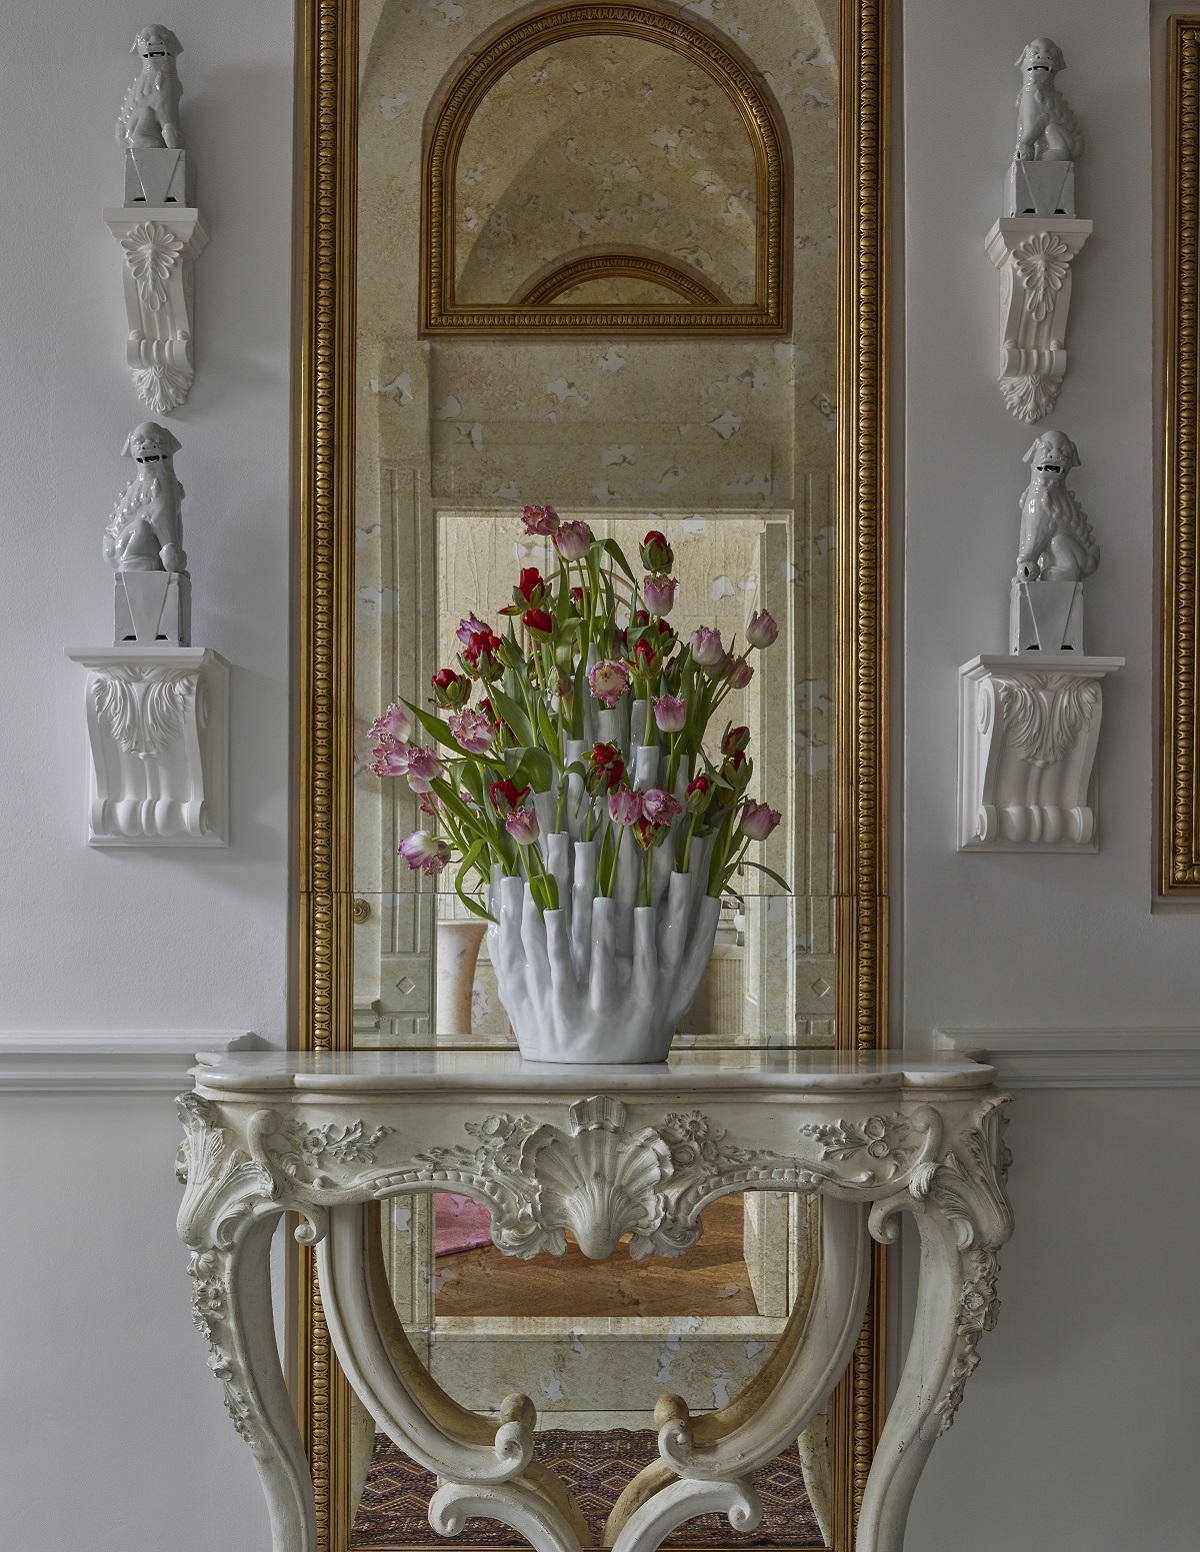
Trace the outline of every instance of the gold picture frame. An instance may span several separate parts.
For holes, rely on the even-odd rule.
[[[1166,297],[1164,431],[1163,627],[1161,713],[1160,894],[1171,899],[1200,898],[1200,705],[1197,700],[1200,666],[1200,572],[1197,568],[1197,463],[1200,456],[1200,423],[1197,406],[1197,369],[1200,333],[1200,16],[1173,16],[1168,22],[1168,167],[1166,197]]]
[[[467,59],[430,116],[425,138],[421,259],[425,333],[520,334],[729,332],[778,334],[787,331],[792,252],[782,236],[788,229],[791,200],[787,141],[768,94],[731,41],[698,19],[650,5],[569,0],[503,25]],[[611,35],[636,38],[676,51],[706,72],[737,109],[754,153],[756,181],[755,297],[749,308],[719,298],[697,273],[662,257],[620,252],[590,253],[541,277],[513,303],[491,306],[460,304],[455,297],[455,183],[458,154],[472,116],[496,82],[520,60],[563,39]],[[635,275],[650,278],[687,300],[679,306],[563,307],[554,297],[585,279]]]
[[[341,1052],[352,1048],[351,941],[355,903],[352,873],[354,494],[354,389],[358,0],[305,0],[300,32],[304,114],[302,264],[303,282],[297,398],[299,519],[296,552],[296,789],[293,1000],[301,1049]],[[838,548],[853,561],[844,568],[838,591],[837,726],[837,1001],[839,1044],[866,1052],[887,1047],[888,1018],[887,417],[888,339],[888,165],[890,0],[841,0],[839,291]],[[297,1255],[293,1366],[301,1428],[314,1478],[319,1552],[345,1552],[349,1542],[350,1392],[335,1360],[321,1308],[312,1250],[301,1246]],[[852,1363],[834,1398],[834,1552],[850,1552],[872,1453],[885,1410],[886,1251],[876,1246],[874,1289]]]

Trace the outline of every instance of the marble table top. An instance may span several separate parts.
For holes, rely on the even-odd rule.
[[[249,1052],[198,1053],[195,1071],[197,1091],[214,1097],[262,1094],[269,1091],[405,1095],[422,1092],[501,1093],[573,1094],[599,1090],[610,1093],[719,1095],[740,1092],[805,1094],[976,1091],[992,1087],[996,1076],[991,1066],[959,1058],[913,1057],[897,1053],[767,1049],[679,1050],[664,1063],[638,1066],[530,1063],[514,1051],[436,1051],[363,1051],[351,1053]]]

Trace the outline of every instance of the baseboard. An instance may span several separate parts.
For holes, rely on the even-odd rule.
[[[1013,1088],[1150,1088],[1200,1085],[1200,1029],[1144,1030],[1062,1030],[937,1029],[933,1037],[935,1050],[986,1061],[996,1069],[999,1083]]]
[[[213,1030],[128,1031],[101,1030],[95,1031],[24,1031],[0,1032],[0,1091],[31,1094],[108,1093],[174,1093],[190,1087],[189,1072],[197,1052],[271,1048],[274,1043],[248,1031]]]

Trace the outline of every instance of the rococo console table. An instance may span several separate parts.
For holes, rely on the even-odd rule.
[[[507,1053],[365,1053],[343,1056],[254,1053],[199,1057],[194,1090],[177,1101],[186,1132],[178,1168],[185,1190],[177,1227],[190,1252],[194,1310],[235,1426],[254,1454],[270,1509],[274,1552],[314,1552],[312,1482],[281,1369],[272,1318],[268,1243],[281,1213],[299,1213],[298,1240],[317,1246],[321,1299],[335,1351],[361,1401],[398,1447],[440,1479],[428,1508],[433,1530],[454,1536],[473,1515],[504,1521],[541,1552],[582,1552],[590,1533],[563,1483],[533,1456],[536,1410],[526,1395],[497,1396],[495,1416],[466,1410],[434,1384],[408,1342],[387,1290],[369,1216],[378,1200],[447,1189],[487,1204],[495,1244],[509,1256],[562,1253],[569,1230],[587,1257],[607,1258],[626,1234],[632,1256],[680,1254],[700,1238],[703,1208],[722,1195],[754,1189],[821,1196],[821,1247],[814,1291],[751,1386],[722,1409],[692,1416],[681,1398],[664,1395],[657,1408],[660,1459],[640,1473],[614,1506],[603,1541],[616,1552],[651,1552],[676,1527],[696,1515],[723,1510],[735,1532],[753,1530],[761,1513],[751,1475],[790,1445],[824,1403],[853,1354],[869,1290],[872,1240],[894,1241],[901,1211],[914,1215],[922,1249],[914,1336],[861,1501],[857,1552],[900,1552],[910,1499],[935,1439],[952,1423],[983,1332],[995,1325],[997,1251],[1013,1230],[1005,1187],[1004,1104],[989,1067],[963,1061],[912,1061],[884,1055],[745,1052],[681,1053],[659,1068],[532,1066]]]

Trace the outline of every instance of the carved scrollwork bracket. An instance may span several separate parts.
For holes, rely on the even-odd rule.
[[[998,219],[986,238],[987,253],[1000,274],[1000,387],[1006,406],[1020,421],[1035,423],[1054,408],[1067,369],[1066,332],[1071,295],[1071,264],[1093,229],[1091,221],[1020,216]]]
[[[212,650],[186,647],[132,645],[93,649],[69,649],[67,655],[88,670],[86,698],[90,754],[88,839],[96,847],[157,846],[224,846],[228,844],[228,744],[230,664]]]
[[[1124,664],[1124,659],[1068,654],[981,655],[959,669],[959,850],[1054,851],[1093,851],[1097,849],[1094,767],[1103,705],[1101,680]]]
[[[175,205],[156,207],[139,205],[104,211],[104,220],[121,247],[124,293],[128,323],[127,360],[138,397],[154,414],[165,414],[185,402],[194,376],[192,302],[194,261],[208,244],[208,230],[197,209]]]

